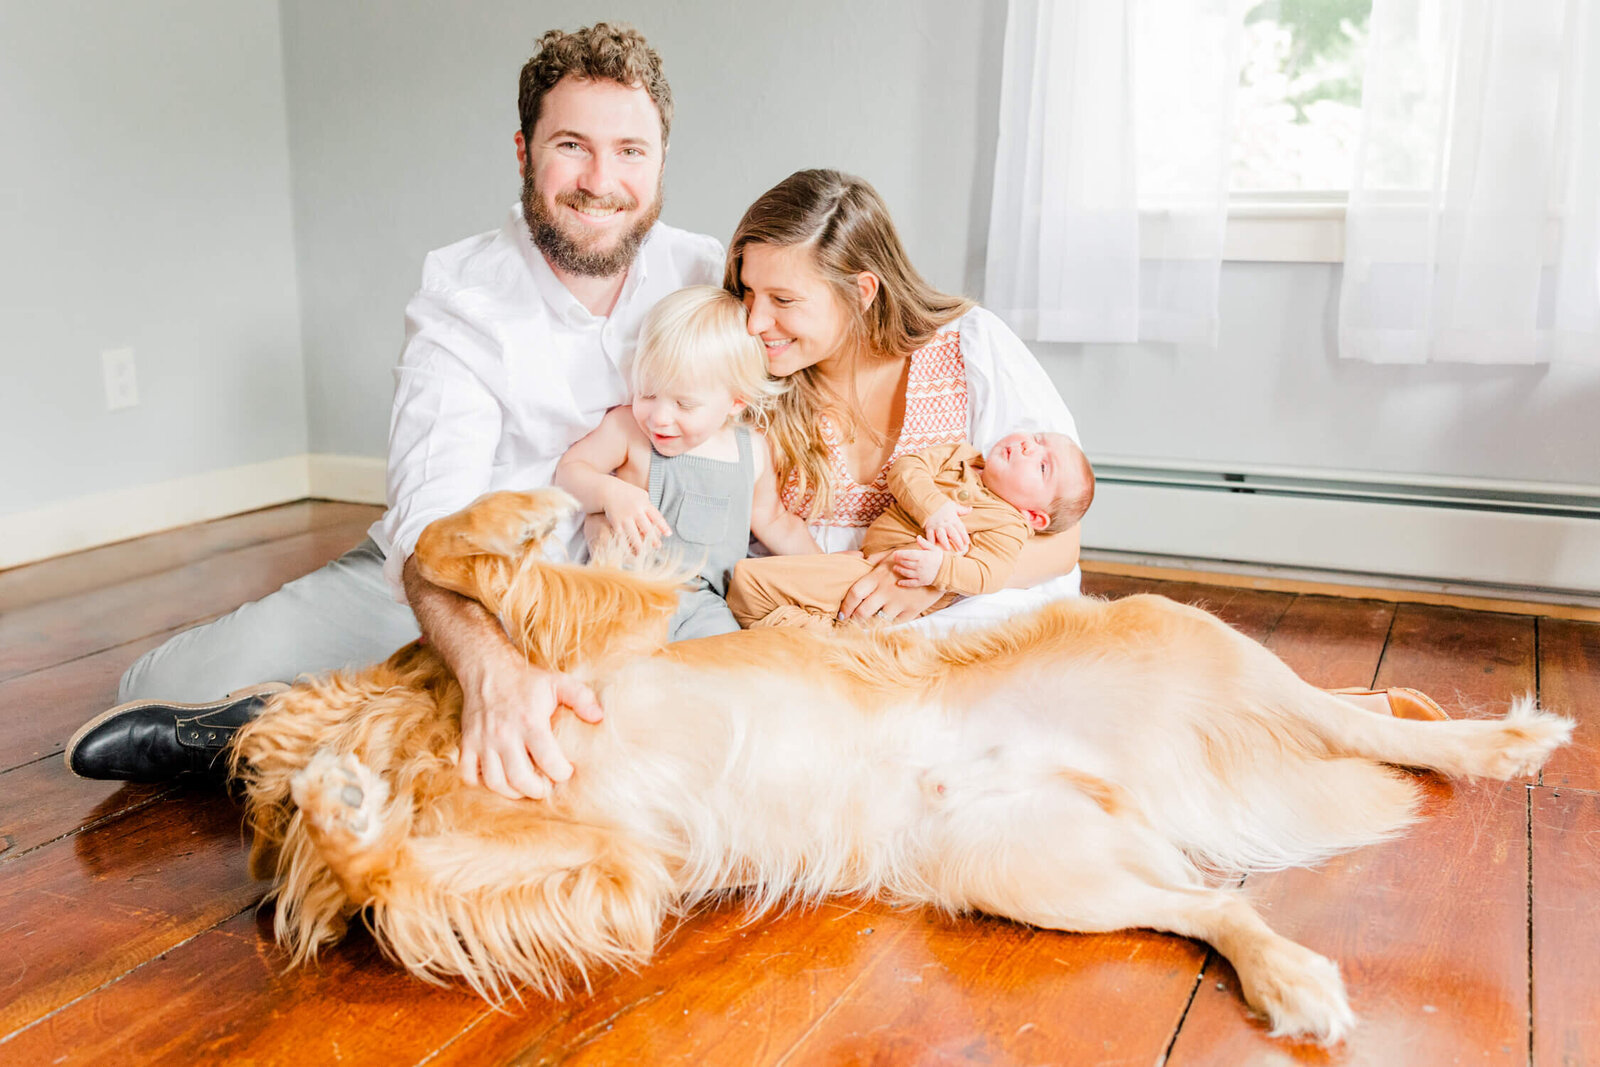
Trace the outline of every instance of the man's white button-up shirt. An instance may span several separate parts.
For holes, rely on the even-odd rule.
[[[386,513],[369,531],[386,556],[385,572],[398,600],[405,601],[400,572],[423,529],[434,520],[457,511],[486,492],[547,486],[564,451],[597,425],[608,409],[631,399],[626,377],[644,315],[662,297],[686,285],[720,283],[724,252],[718,240],[656,223],[640,247],[610,316],[593,316],[556,276],[532,242],[519,205],[502,228],[431,252],[425,262],[421,288],[406,307],[406,342],[398,365],[389,440]],[[577,519],[564,533],[574,559],[583,547]]]

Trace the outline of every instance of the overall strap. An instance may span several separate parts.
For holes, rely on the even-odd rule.
[[[741,467],[753,485],[755,477],[750,431],[746,426],[741,424],[735,426],[739,460]]]

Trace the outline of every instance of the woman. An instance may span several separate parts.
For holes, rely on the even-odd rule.
[[[886,468],[900,454],[965,440],[985,451],[1004,434],[1018,429],[1062,432],[1077,440],[1075,425],[1061,397],[1028,349],[998,318],[966,299],[933,289],[910,264],[883,200],[868,183],[835,170],[797,171],[750,206],[730,242],[726,286],[746,302],[749,330],[766,344],[770,372],[791,381],[768,430],[786,508],[805,517],[824,551],[857,549],[866,527],[887,507]],[[975,597],[930,617],[944,624],[993,619],[1078,590],[1078,533],[1074,530],[1033,539],[1025,548],[1007,592]],[[900,588],[886,559],[855,586],[840,607],[848,618],[912,619],[939,597],[937,590]]]
[[[1061,397],[1027,347],[999,319],[967,299],[938,292],[912,268],[883,200],[867,182],[833,170],[797,171],[757,199],[746,212],[730,242],[725,285],[746,303],[748,330],[766,344],[769,371],[791,382],[768,431],[784,505],[804,517],[825,552],[858,548],[866,526],[889,505],[885,473],[897,455],[964,439],[983,450],[1016,428],[1059,432],[1078,440],[1074,423]],[[1055,597],[1078,593],[1078,529],[1035,537],[1025,547],[1007,591],[968,599],[918,622],[923,627],[995,620]],[[900,587],[886,559],[852,588],[840,607],[845,618],[913,619],[940,597],[938,590]],[[1370,710],[1423,720],[1448,717],[1431,699],[1413,689],[1342,690],[1348,700]]]

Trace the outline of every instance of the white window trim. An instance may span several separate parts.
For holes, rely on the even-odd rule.
[[[1344,229],[1347,194],[1343,191],[1321,192],[1235,193],[1230,196],[1222,259],[1229,261],[1335,263],[1344,261]],[[1158,258],[1164,245],[1163,236],[1171,212],[1159,201],[1145,203],[1140,212],[1142,252],[1149,258]]]
[[[1223,255],[1224,261],[1268,262],[1342,263],[1344,258],[1347,195],[1341,191],[1295,196],[1234,194],[1230,199]]]

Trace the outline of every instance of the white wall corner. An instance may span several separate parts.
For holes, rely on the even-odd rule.
[[[384,505],[386,501],[386,461],[380,458],[326,454],[312,454],[307,457],[309,476],[309,495],[318,498],[345,502]]]
[[[178,527],[305,498],[310,495],[309,458],[305,453],[268,461],[219,470],[158,483],[92,494],[22,512],[0,515],[0,569]]]

